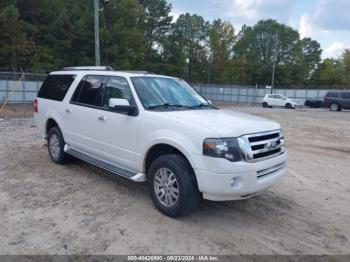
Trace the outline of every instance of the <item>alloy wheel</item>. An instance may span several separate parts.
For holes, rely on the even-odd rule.
[[[174,206],[177,202],[179,198],[179,189],[177,180],[174,173],[169,169],[167,168],[162,168],[158,169],[154,177],[154,189],[157,199],[162,205],[166,207],[170,207]]]

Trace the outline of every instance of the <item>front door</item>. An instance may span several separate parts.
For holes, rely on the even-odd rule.
[[[125,78],[116,76],[110,76],[105,87],[105,88],[100,109],[95,111],[94,122],[94,140],[100,158],[127,170],[133,171],[134,167],[136,140],[140,123],[140,116],[132,116],[122,113],[115,112],[109,109],[109,99],[113,98],[126,99],[128,100],[130,104],[135,104],[128,82]]]

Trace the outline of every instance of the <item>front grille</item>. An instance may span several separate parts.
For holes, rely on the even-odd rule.
[[[239,143],[244,155],[247,162],[255,162],[264,160],[275,156],[280,154],[284,152],[284,138],[283,134],[281,130],[272,131],[247,135],[239,138]]]

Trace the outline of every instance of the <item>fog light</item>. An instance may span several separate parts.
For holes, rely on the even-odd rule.
[[[230,186],[233,187],[235,189],[237,189],[241,187],[241,178],[239,177],[234,177],[231,179]]]

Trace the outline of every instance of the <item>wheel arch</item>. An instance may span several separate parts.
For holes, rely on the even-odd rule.
[[[59,122],[53,117],[51,116],[47,118],[45,125],[45,138],[47,138],[48,133],[51,128],[56,127],[60,128]]]
[[[184,157],[192,169],[194,168],[189,157],[187,153],[186,153],[177,146],[169,143],[163,142],[159,142],[161,143],[154,144],[150,146],[145,155],[143,162],[143,169],[147,176],[147,173],[151,164],[154,160],[160,156],[168,154],[178,154]]]

